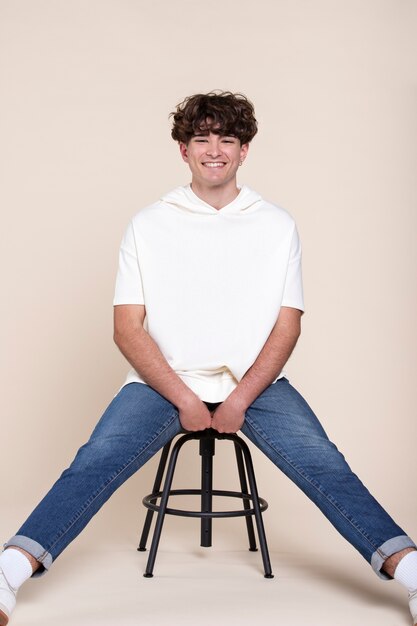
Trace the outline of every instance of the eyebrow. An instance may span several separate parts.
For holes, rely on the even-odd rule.
[[[194,132],[193,137],[209,136],[208,135],[210,134],[209,131],[200,131],[195,133]],[[230,134],[224,133],[226,134],[218,133],[212,133],[218,135],[221,137],[226,137],[235,138],[236,140],[237,136],[236,135]]]

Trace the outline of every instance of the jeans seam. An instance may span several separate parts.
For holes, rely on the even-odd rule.
[[[173,422],[178,417],[175,413],[169,419],[155,435],[153,439],[149,440],[139,452],[130,460],[121,467],[112,477],[112,478],[105,483],[94,496],[89,498],[82,509],[72,518],[70,523],[60,535],[53,541],[48,550],[44,551],[49,554],[56,544],[63,538],[94,502],[109,486],[117,478],[137,460],[139,456],[143,454],[149,447],[153,443],[154,443]]]
[[[294,470],[297,474],[311,485],[315,490],[326,498],[326,499],[343,518],[367,541],[374,551],[378,550],[379,546],[370,539],[361,527],[355,524],[353,520],[349,518],[343,508],[338,505],[337,501],[333,498],[324,490],[319,489],[319,488],[306,473],[301,472],[297,466],[288,458],[287,458],[280,452],[274,448],[261,431],[256,428],[251,420],[246,418],[246,422],[249,428],[251,428],[254,432],[258,434],[274,453],[280,456],[282,460]]]

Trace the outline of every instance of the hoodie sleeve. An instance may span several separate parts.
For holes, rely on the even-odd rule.
[[[115,292],[113,302],[114,305],[128,304],[145,304],[143,290],[142,281],[132,221],[130,222],[124,234],[121,244],[119,254],[119,264],[115,288]]]
[[[302,283],[302,267],[301,263],[302,259],[302,254],[301,245],[295,224],[290,249],[289,258],[286,277],[283,298],[281,304],[283,306],[296,308],[304,312],[303,284]]]

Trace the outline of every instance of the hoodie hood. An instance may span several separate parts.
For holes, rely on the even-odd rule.
[[[191,184],[184,186],[180,186],[162,196],[161,200],[187,212],[203,214],[235,214],[252,211],[257,209],[262,201],[262,197],[256,192],[245,185],[238,186],[239,192],[238,196],[231,202],[220,209],[217,209],[204,201],[195,194],[191,188]]]

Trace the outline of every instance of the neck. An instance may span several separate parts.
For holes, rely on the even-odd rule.
[[[237,188],[236,181],[226,187],[225,186],[209,187],[199,184],[197,181],[193,180],[191,184],[192,191],[202,200],[218,210],[222,208],[234,200],[238,195],[240,190]]]

